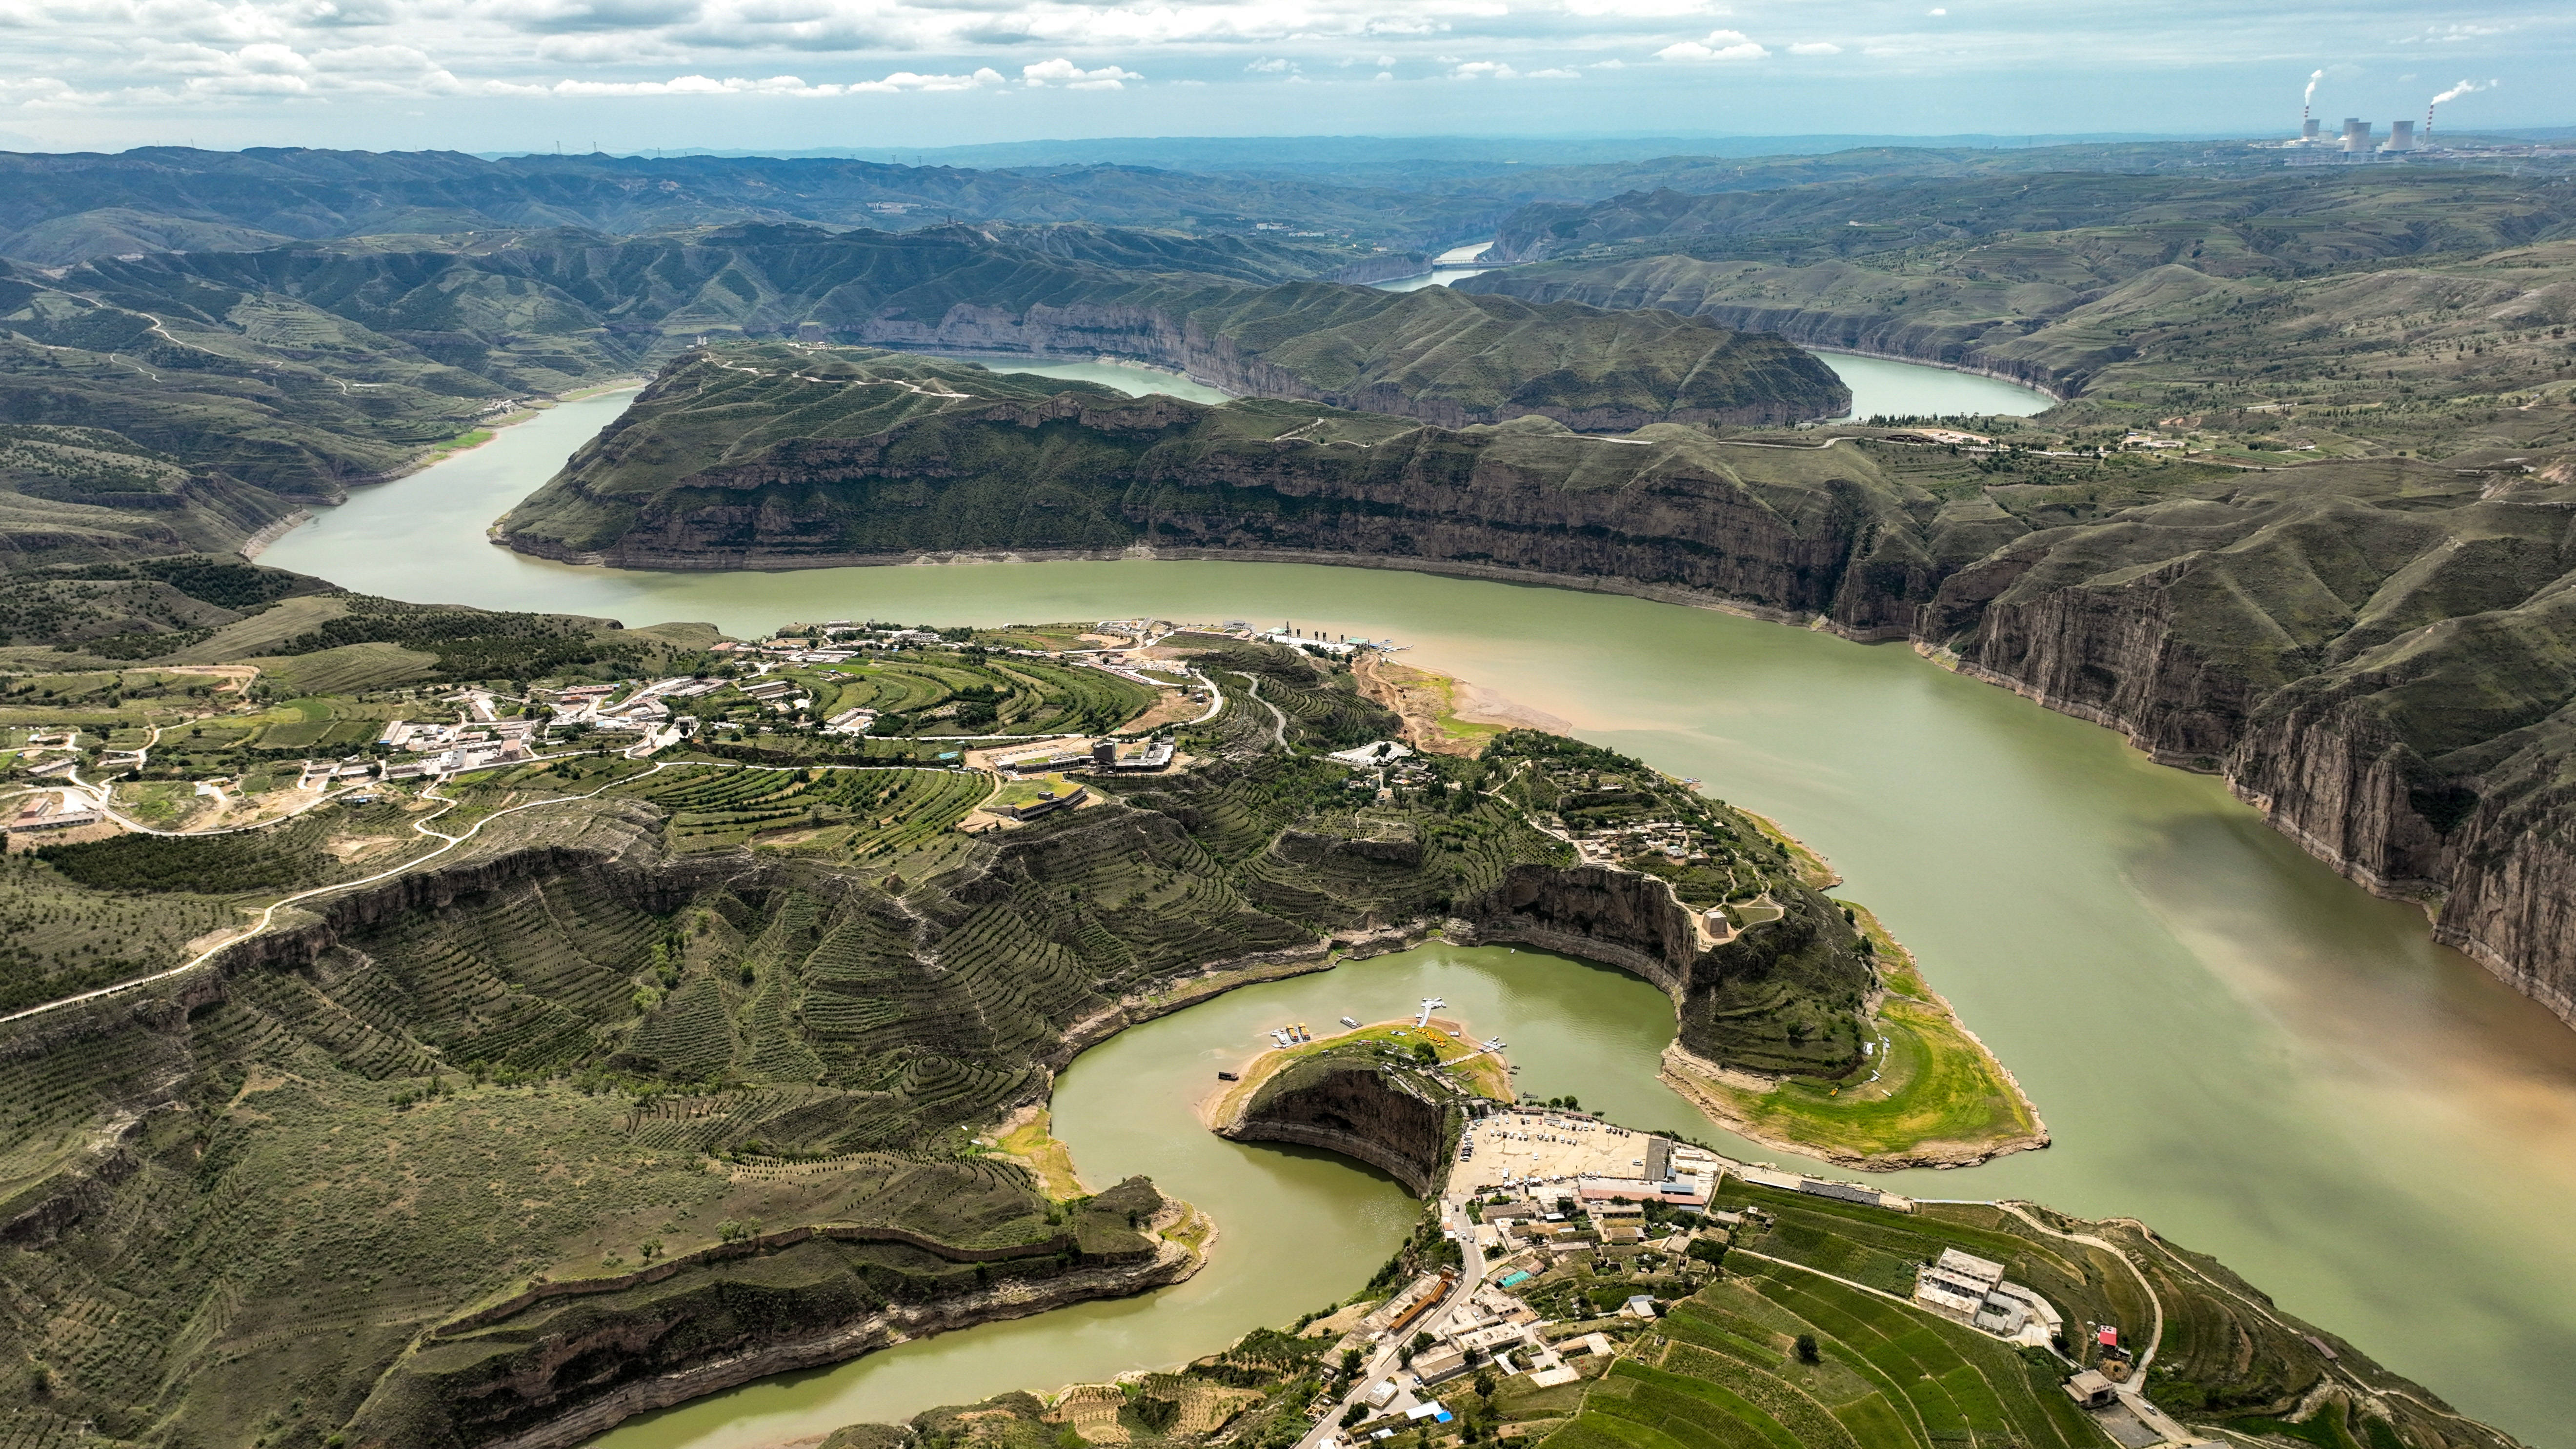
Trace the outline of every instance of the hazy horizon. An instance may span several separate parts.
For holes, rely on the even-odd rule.
[[[2155,7],[2003,0],[1714,5],[1700,0],[1421,0],[1399,6],[1348,0],[489,0],[0,0],[0,147],[46,151],[277,145],[487,152],[927,148],[1032,140],[1350,135],[1568,135],[2289,135],[2312,75],[2320,118],[2415,119],[2443,92],[2440,128],[2487,131],[2561,124],[2576,14],[2522,0],[2451,12],[2365,0],[2323,14],[2183,1]]]

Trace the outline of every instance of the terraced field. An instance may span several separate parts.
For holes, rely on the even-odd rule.
[[[1823,1279],[1751,1275],[1728,1278],[1674,1308],[1657,1330],[1667,1342],[1620,1361],[1586,1396],[1581,1416],[1543,1441],[1557,1449],[1855,1449],[1935,1443],[2056,1449],[2099,1449],[2111,1441],[2058,1391],[2058,1373],[1966,1328]],[[1815,1338],[1821,1361],[1800,1363],[1794,1347],[1801,1334]]]
[[[681,764],[619,788],[618,793],[650,801],[670,811],[669,839],[681,851],[719,850],[754,843],[793,849],[802,855],[861,865],[893,862],[924,850],[943,852],[953,827],[991,791],[990,779],[976,772],[924,767],[809,767],[801,771]]]
[[[955,654],[921,651],[885,661],[852,662],[799,673],[796,677],[831,687],[831,696],[816,703],[826,715],[853,708],[875,709],[881,717],[875,733],[895,735],[1037,734],[1092,734],[1112,731],[1144,711],[1155,697],[1155,691],[1106,672],[1077,665],[997,655],[978,649]]]
[[[2166,1327],[2145,1392],[2170,1413],[2252,1434],[2281,1431],[2279,1417],[2306,1403],[2293,1437],[2343,1445],[2508,1445],[2503,1437],[2445,1411],[2436,1399],[2356,1353],[2274,1313],[2225,1270],[2122,1225],[2073,1221],[2037,1210],[1943,1203],[1906,1214],[1727,1182],[1715,1206],[1747,1213],[1716,1279],[1675,1303],[1603,1373],[1574,1388],[1534,1392],[1519,1381],[1500,1398],[1505,1417],[1540,1429],[1546,1449],[1885,1449],[2015,1445],[2043,1449],[2108,1449],[2114,1440],[2058,1388],[2077,1366],[2099,1364],[2101,1347],[2082,1325],[2109,1324],[2133,1350],[2153,1341],[2157,1306]],[[2039,1290],[2075,1330],[2058,1353],[2006,1344],[1908,1303],[1917,1266],[1953,1246],[2006,1265],[2008,1279]],[[2152,1302],[2131,1262],[2155,1285]]]

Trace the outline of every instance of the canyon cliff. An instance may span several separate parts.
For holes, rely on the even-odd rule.
[[[646,569],[810,566],[950,557],[1237,557],[1362,564],[1623,592],[1823,625],[1857,641],[1906,640],[1972,674],[2125,733],[2162,762],[2220,774],[2286,834],[2371,890],[2426,902],[2439,936],[2576,1022],[2576,920],[2559,907],[2569,854],[2559,847],[2576,675],[2560,661],[2576,484],[2396,459],[2334,460],[2257,472],[2124,472],[2103,484],[1929,490],[1916,481],[1926,449],[1891,438],[1806,447],[1661,424],[1615,440],[1576,435],[1542,419],[1451,429],[1275,401],[1204,405],[1081,392],[966,401],[862,435],[783,439],[684,474],[622,462],[686,419],[696,385],[685,362],[639,406],[633,442],[604,439],[504,521],[502,541],[524,553]]]

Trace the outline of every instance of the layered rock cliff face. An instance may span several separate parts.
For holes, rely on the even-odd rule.
[[[1242,557],[1360,563],[1629,592],[1825,623],[1852,639],[1905,638],[2054,708],[2122,730],[2162,762],[2223,774],[2285,832],[2372,890],[2437,902],[2437,933],[2576,1021],[2576,934],[2547,900],[2558,876],[2559,781],[2576,729],[2559,720],[2576,687],[2560,656],[2576,487],[2535,476],[2499,493],[2486,476],[2390,458],[2148,483],[2107,499],[2024,486],[1942,503],[1909,486],[1889,451],[1732,446],[1693,429],[1651,427],[1620,443],[1559,433],[1538,422],[1448,431],[1249,401],[1221,407],[1069,395],[961,407],[864,437],[791,441],[662,486],[622,493],[616,468],[573,468],[508,521],[510,546],[547,556],[633,567],[729,567],[900,561],[925,557]]]
[[[1171,369],[1226,392],[1415,418],[1449,428],[1540,415],[1580,430],[1624,431],[1656,422],[1779,424],[1832,415],[1849,405],[1849,391],[1822,363],[1776,338],[1665,312],[1608,311],[1572,302],[1534,303],[1507,297],[1472,298],[1437,288],[1397,294],[1316,283],[1294,284],[1243,295],[1166,295],[1144,288],[1133,299],[1009,304],[958,301],[938,311],[891,309],[848,318],[831,331],[834,339],[881,347],[1038,358],[1123,358]]]
[[[554,1299],[466,1331],[435,1331],[389,1375],[352,1427],[387,1443],[445,1443],[503,1449],[550,1449],[584,1442],[628,1417],[771,1375],[832,1364],[909,1339],[1168,1285],[1190,1276],[1203,1258],[1178,1242],[1128,1231],[1128,1226],[1170,1225],[1189,1213],[1138,1177],[1091,1198],[1076,1214],[1075,1246],[1043,1256],[960,1263],[958,1255],[898,1244],[852,1244],[811,1237],[779,1250],[685,1271],[620,1291]]]
[[[2214,496],[2135,506],[2093,525],[2035,531],[1946,578],[1916,620],[1918,643],[1954,651],[1962,668],[2059,709],[2121,730],[2161,761],[2215,773],[2311,853],[2372,891],[2425,903],[2438,939],[2458,947],[2571,1023],[2576,1023],[2576,865],[2564,843],[2576,813],[2566,782],[2576,761],[2576,679],[2563,645],[2576,631],[2568,569],[2576,563],[2576,489],[2532,483],[2501,497],[2483,475],[2396,461],[2293,469],[2246,479]]]
[[[1898,523],[1917,499],[1852,450],[1727,449],[1700,430],[1662,425],[1620,442],[1597,441],[1536,420],[1465,430],[1409,426],[1273,402],[1208,407],[1168,398],[1112,399],[1070,392],[1047,400],[968,404],[862,436],[792,439],[676,477],[626,460],[690,423],[691,393],[658,387],[613,439],[605,438],[504,520],[501,539],[522,553],[641,569],[833,566],[960,552],[1098,558],[1133,550],[1371,561],[1550,582],[1591,581],[1660,597],[1751,605],[1783,615],[1829,613],[1855,634],[1901,633],[1931,572],[1919,538]]]
[[[1838,1035],[1834,1018],[1811,1009],[1819,1002],[1854,1010],[1876,986],[1848,924],[1823,896],[1802,887],[1777,887],[1785,914],[1713,944],[1663,882],[1651,876],[1594,866],[1569,867],[1517,866],[1495,888],[1460,910],[1476,940],[1520,942],[1622,967],[1655,984],[1675,1001],[1681,1044],[1697,1055],[1744,1070],[1835,1077],[1853,1070],[1860,1060],[1859,1038]]]
[[[1419,1198],[1434,1193],[1453,1153],[1463,1117],[1452,1103],[1411,1076],[1397,1076],[1371,1062],[1329,1059],[1294,1066],[1264,1085],[1236,1120],[1220,1127],[1221,1134],[1234,1140],[1279,1141],[1337,1152],[1385,1170]]]

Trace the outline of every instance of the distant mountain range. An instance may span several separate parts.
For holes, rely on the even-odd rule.
[[[2205,173],[2211,169],[2274,169],[2282,157],[2235,140],[2103,141],[2012,147],[1988,138],[1813,137],[1753,142],[1670,138],[1608,143],[1409,142],[1380,140],[1084,142],[972,149],[978,168],[832,157],[536,155],[491,159],[454,152],[373,153],[281,148],[220,152],[156,146],[111,155],[0,153],[0,256],[52,267],[100,257],[171,251],[233,251],[362,236],[440,235],[576,226],[622,236],[752,221],[901,229],[953,222],[1035,225],[1070,221],[1205,234],[1275,234],[1393,252],[1432,251],[1487,235],[1512,210],[1531,203],[1586,204],[1634,191],[1732,192],[1814,184],[2056,172]]]

